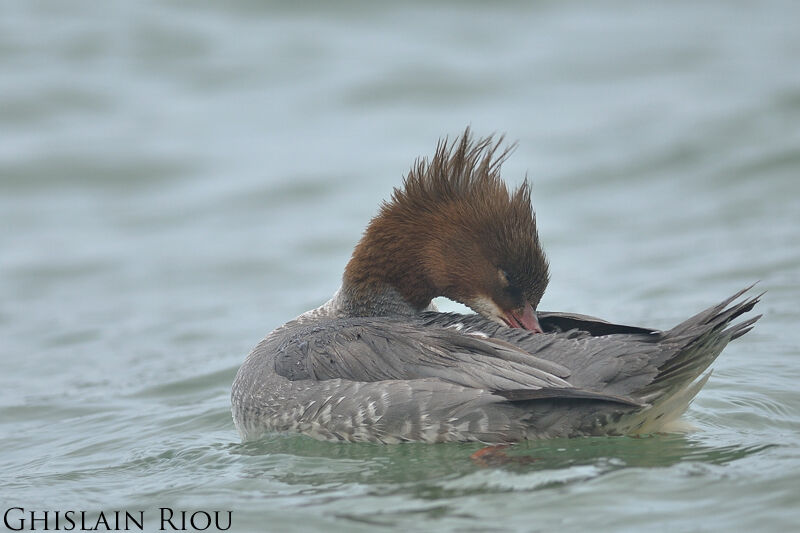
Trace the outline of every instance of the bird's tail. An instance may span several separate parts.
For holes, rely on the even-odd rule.
[[[764,293],[732,304],[754,286],[751,285],[717,305],[703,311],[662,334],[661,343],[675,346],[675,353],[658,367],[658,373],[650,383],[637,392],[634,396],[649,405],[620,419],[620,429],[629,434],[643,434],[668,430],[686,410],[691,402],[710,377],[711,372],[702,375],[730,341],[747,333],[762,315],[758,315],[732,325],[735,319],[752,310]]]

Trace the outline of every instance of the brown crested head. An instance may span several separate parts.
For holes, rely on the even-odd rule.
[[[548,283],[548,264],[539,241],[527,181],[511,192],[500,178],[500,167],[514,147],[501,149],[502,139],[485,138],[474,140],[468,127],[463,135],[452,142],[440,141],[433,159],[418,159],[407,176],[401,189],[395,189],[391,200],[383,204],[379,214],[372,220],[345,271],[344,286],[356,297],[365,298],[390,288],[400,294],[407,303],[416,310],[424,309],[435,296],[444,296],[462,303],[488,318],[511,326],[540,331],[534,312]]]

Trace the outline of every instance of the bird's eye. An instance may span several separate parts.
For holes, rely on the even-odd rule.
[[[523,293],[519,288],[513,285],[509,285],[505,290],[508,295],[512,301],[518,304],[524,301]]]

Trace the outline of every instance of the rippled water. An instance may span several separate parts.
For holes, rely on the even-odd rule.
[[[536,3],[374,5],[351,2],[297,6],[256,2],[27,2],[6,4],[0,17],[0,346],[0,485],[4,509],[145,510],[147,530],[157,530],[158,508],[233,511],[233,531],[381,531],[402,530],[529,531],[605,529],[638,531],[654,523],[676,530],[789,530],[800,521],[800,112],[800,8],[794,2]],[[467,458],[479,445],[385,446],[322,443],[293,435],[240,444],[229,414],[229,384],[247,352],[272,328],[329,297],[364,226],[416,156],[431,153],[439,136],[459,133],[469,123],[478,134],[499,131],[520,142],[504,173],[514,184],[528,174],[553,277],[541,308],[584,312],[630,323],[666,328],[756,280],[768,292],[758,310],[765,315],[753,332],[730,345],[686,417],[699,429],[687,435],[565,440],[520,444],[508,453],[536,459],[507,467],[480,467]]]

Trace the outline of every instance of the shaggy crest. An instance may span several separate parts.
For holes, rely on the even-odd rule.
[[[517,146],[513,145],[499,151],[504,139],[502,135],[496,142],[491,136],[474,141],[468,127],[462,136],[449,144],[447,139],[440,140],[434,156],[430,161],[426,158],[418,158],[404,181],[404,189],[394,189],[392,202],[382,204],[385,209],[394,207],[412,210],[426,210],[442,204],[458,201],[466,201],[476,204],[483,199],[495,199],[499,197],[508,197],[508,191],[500,176],[501,165]],[[522,203],[523,212],[530,212],[530,200],[526,183],[522,192],[525,197],[517,199],[515,203]]]
[[[531,200],[530,187],[527,179],[511,193],[500,177],[501,165],[516,148],[514,144],[502,149],[504,136],[496,140],[491,136],[474,140],[468,127],[463,134],[452,142],[441,140],[432,159],[422,158],[416,161],[406,178],[402,189],[395,189],[391,201],[382,205],[381,215],[393,220],[419,218],[421,213],[430,214],[435,222],[456,223],[468,233],[460,237],[475,239],[480,243],[483,252],[496,267],[505,271],[512,287],[517,287],[534,307],[538,304],[549,280],[549,267],[539,241]],[[436,233],[438,226],[434,225],[427,229],[431,233]]]

